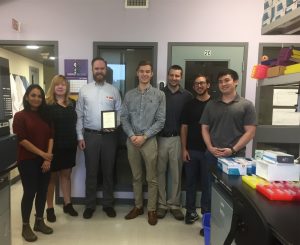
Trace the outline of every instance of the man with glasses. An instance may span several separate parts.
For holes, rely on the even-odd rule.
[[[181,204],[180,200],[181,196],[181,186],[182,164],[180,136],[180,117],[185,104],[192,99],[192,94],[188,91],[182,88],[180,84],[181,78],[182,80],[183,71],[181,67],[177,65],[173,65],[168,69],[167,84],[163,89],[166,97],[166,119],[164,127],[158,135],[158,188],[159,192],[158,201],[158,207],[157,214],[158,218],[164,218],[169,208],[174,218],[178,220],[183,220],[184,216],[181,210]],[[166,182],[170,184],[170,192],[168,193]]]
[[[202,190],[201,201],[201,212],[204,213],[210,210],[209,204],[209,198],[210,200],[207,184],[207,174],[206,165],[204,161],[204,155],[206,147],[201,134],[201,126],[199,123],[202,113],[207,103],[210,99],[210,96],[208,92],[210,85],[210,81],[208,77],[202,74],[196,76],[193,84],[193,88],[196,94],[195,98],[186,104],[183,111],[181,121],[182,121],[181,128],[181,134],[182,156],[184,162],[184,166],[186,181],[186,209],[185,224],[193,224],[199,217],[196,211],[196,199],[197,183],[200,176],[201,180],[201,186]]]

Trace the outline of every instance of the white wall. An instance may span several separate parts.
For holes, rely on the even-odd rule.
[[[248,42],[249,46],[246,91],[246,97],[254,101],[256,81],[250,78],[252,66],[257,63],[259,42],[300,42],[300,38],[296,36],[261,36],[261,19],[263,11],[263,0],[224,0],[220,1],[198,0],[150,0],[149,10],[125,9],[123,0],[34,0],[1,0],[0,5],[0,39],[7,40],[59,40],[59,73],[64,73],[63,60],[68,58],[85,59],[91,59],[93,54],[92,41],[133,41],[158,42],[158,80],[165,80],[167,65],[167,42]],[[22,23],[22,30],[19,34],[11,28],[11,21],[13,17]]]
[[[246,85],[246,97],[254,102],[255,97],[256,81],[250,78],[252,67],[257,63],[259,42],[300,43],[300,36],[261,36],[261,21],[263,10],[263,0],[224,0],[220,1],[202,0],[149,0],[149,10],[124,9],[124,0],[0,0],[0,40],[43,40],[59,42],[59,72],[64,74],[63,59],[92,59],[93,53],[93,41],[107,41],[158,42],[158,67],[157,76],[158,80],[165,80],[167,68],[167,42],[249,42]],[[80,180],[72,185],[79,184],[73,190],[72,196],[84,196],[84,188]],[[13,17],[22,23],[22,30],[19,34],[11,28],[11,21]],[[84,169],[81,159],[80,164],[73,173],[77,179],[84,179]]]
[[[43,64],[40,63],[14,53],[9,51],[2,48],[0,48],[0,57],[5,58],[9,60],[9,65],[10,73],[26,77],[26,78],[28,82],[30,81],[29,72],[29,67],[34,67],[39,69],[39,80],[42,87],[43,85],[44,77],[43,68]]]

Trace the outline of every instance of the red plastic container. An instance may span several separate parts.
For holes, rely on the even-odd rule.
[[[267,74],[268,66],[262,65],[256,65],[255,67],[254,65],[252,72],[251,77],[257,79],[263,79],[267,77]]]
[[[260,184],[256,186],[256,190],[271,200],[290,201],[299,201],[300,199],[300,188],[288,182],[274,182],[274,183],[267,185],[262,185]]]

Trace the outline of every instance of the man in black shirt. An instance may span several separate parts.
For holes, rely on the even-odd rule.
[[[209,194],[207,191],[207,172],[206,165],[204,161],[204,155],[206,147],[201,134],[201,126],[199,123],[201,116],[206,104],[210,99],[210,95],[207,93],[210,86],[210,82],[207,76],[200,74],[194,80],[193,88],[197,95],[193,100],[186,104],[183,110],[181,121],[181,135],[182,155],[184,163],[186,182],[186,209],[185,224],[193,224],[199,217],[196,211],[195,203],[196,199],[197,181],[201,172],[201,186],[202,190],[201,201],[201,212],[204,213],[210,210],[209,203]]]
[[[158,135],[158,195],[159,193],[158,202],[157,218],[162,218],[166,215],[168,208],[176,220],[183,220],[184,216],[181,210],[181,204],[180,200],[181,194],[182,156],[181,158],[180,131],[180,117],[185,104],[192,99],[192,94],[180,86],[180,82],[182,78],[183,72],[181,67],[177,65],[172,65],[168,71],[168,77],[167,86],[164,87],[163,91],[166,97],[166,118],[164,127]],[[171,187],[169,193],[168,192],[166,186],[167,179],[166,176],[170,176],[171,178],[169,182]]]

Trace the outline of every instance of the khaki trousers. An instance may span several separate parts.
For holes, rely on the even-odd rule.
[[[139,208],[143,207],[143,171],[142,160],[144,160],[146,172],[146,178],[148,186],[148,202],[147,207],[148,211],[156,211],[157,199],[158,188],[157,179],[157,145],[156,136],[148,139],[140,148],[136,147],[131,143],[130,139],[127,139],[127,143],[128,157],[133,177],[133,188],[135,199],[135,206]]]
[[[179,135],[172,137],[158,137],[158,191],[159,189],[158,206],[159,208],[168,209],[176,209],[180,208],[181,189],[181,185],[182,167],[183,166],[181,154],[181,144]]]

